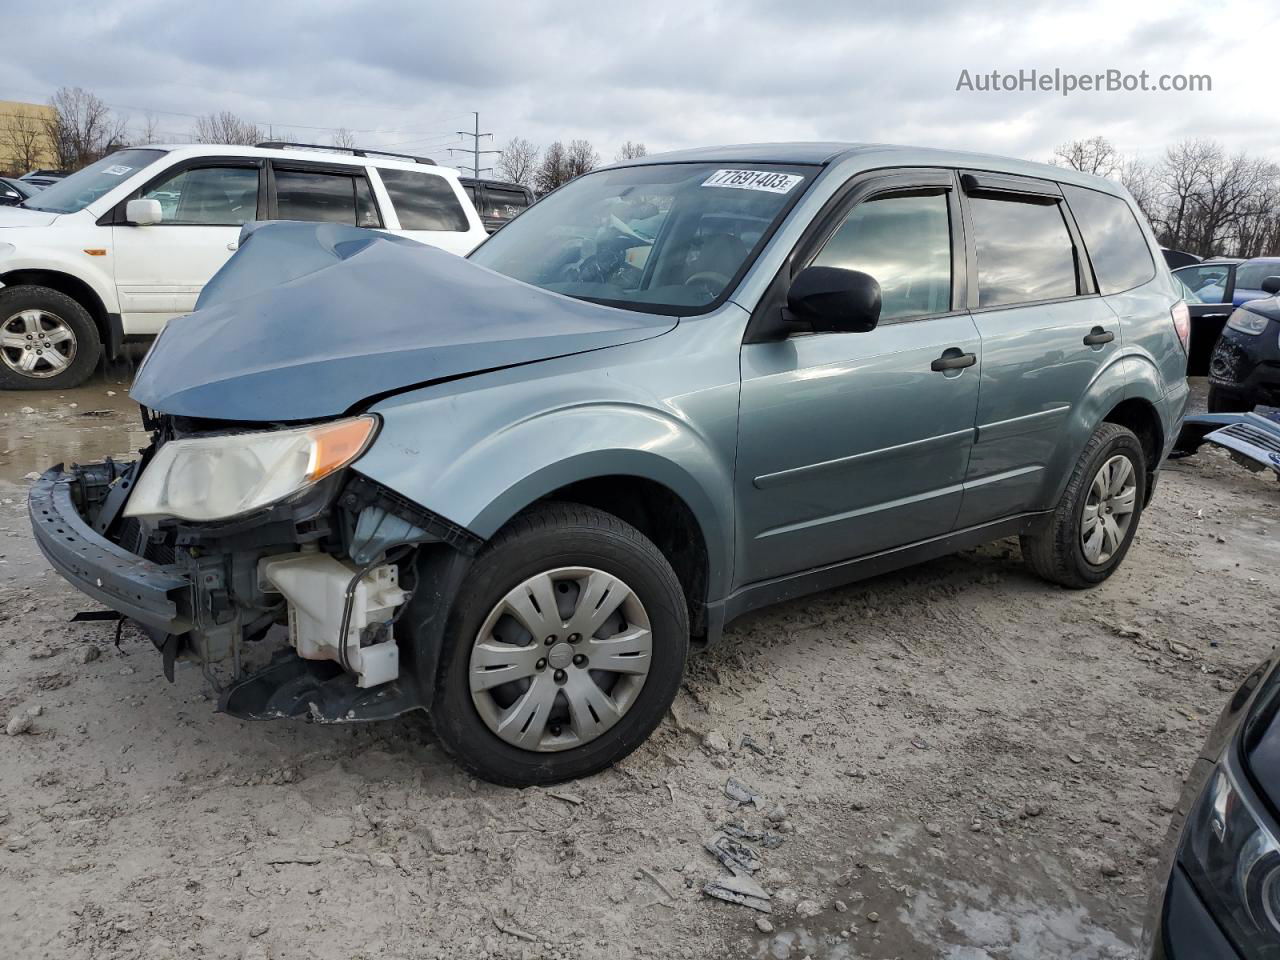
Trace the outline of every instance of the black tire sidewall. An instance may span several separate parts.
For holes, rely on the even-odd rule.
[[[1123,561],[1137,533],[1146,493],[1147,479],[1145,458],[1140,441],[1132,432],[1125,430],[1098,447],[1084,466],[1084,481],[1076,491],[1075,502],[1071,503],[1069,530],[1071,548],[1068,555],[1079,576],[1092,583],[1098,583],[1108,578]],[[1083,514],[1094,478],[1103,464],[1118,453],[1127,455],[1135,472],[1135,507],[1129,527],[1119,548],[1106,563],[1097,566],[1085,558],[1081,536]]]
[[[630,538],[609,527],[577,524],[565,527],[542,525],[516,535],[481,556],[472,568],[449,617],[431,714],[436,731],[450,753],[466,768],[489,781],[514,786],[552,783],[589,775],[621,759],[646,740],[665,715],[680,686],[688,644],[687,612],[678,581],[657,548],[637,549],[632,538],[641,536],[629,527]],[[489,730],[472,702],[468,677],[471,647],[486,616],[503,595],[528,578],[548,570],[572,566],[590,566],[620,577],[637,595],[649,616],[653,639],[653,662],[639,697],[617,724],[594,741],[566,751],[538,753],[511,746]]]
[[[1248,394],[1226,388],[1210,385],[1207,397],[1207,410],[1211,413],[1240,413],[1252,411],[1256,405],[1256,401],[1250,398]]]
[[[70,365],[58,375],[47,378],[29,378],[11,369],[0,362],[0,389],[33,390],[60,390],[77,386],[90,376],[98,364],[101,352],[101,340],[97,327],[87,310],[74,299],[56,290],[33,285],[21,285],[0,290],[0,324],[21,310],[36,308],[55,315],[67,323],[76,337],[76,354]]]

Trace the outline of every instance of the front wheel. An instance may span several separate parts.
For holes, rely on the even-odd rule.
[[[92,317],[80,303],[59,291],[36,285],[19,285],[0,291],[0,388],[60,390],[76,386],[88,378],[96,367],[101,349],[101,342]]]
[[[689,638],[686,600],[677,577],[662,553],[639,531],[608,513],[575,504],[543,503],[512,522],[477,556],[450,615],[431,714],[434,727],[445,748],[464,768],[491,782],[515,787],[551,783],[591,775],[626,756],[648,737],[664,716],[679,689]]]
[[[1043,530],[1020,538],[1024,560],[1041,578],[1078,590],[1101,582],[1111,575],[1123,560],[1136,533],[1146,495],[1147,467],[1141,443],[1133,432],[1119,424],[1102,423],[1093,434],[1077,462],[1062,497]]]
[[[1250,412],[1256,407],[1256,402],[1244,394],[1212,385],[1208,389],[1207,402],[1207,410],[1211,413],[1245,413]]]

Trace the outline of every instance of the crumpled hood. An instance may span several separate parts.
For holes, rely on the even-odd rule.
[[[307,420],[343,414],[366,399],[442,379],[647,339],[674,328],[675,319],[602,306],[561,296],[504,276],[443,251],[407,239],[342,225],[277,222],[245,226],[238,251],[206,286],[193,313],[169,322],[149,353],[129,395],[150,409],[176,415],[247,421]]]

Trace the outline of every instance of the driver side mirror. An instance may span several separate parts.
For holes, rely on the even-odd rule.
[[[1275,295],[1280,293],[1280,276],[1271,276],[1264,279],[1261,285],[1261,289],[1266,293],[1270,295]]]
[[[809,324],[815,332],[869,332],[877,326],[881,310],[881,287],[874,278],[863,272],[833,267],[811,266],[804,269],[792,280],[787,297],[787,311],[791,319]]]
[[[126,208],[126,220],[133,225],[150,225],[162,222],[163,218],[163,212],[159,200],[153,199],[136,199],[128,201]]]

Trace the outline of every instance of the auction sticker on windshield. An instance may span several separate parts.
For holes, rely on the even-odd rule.
[[[722,169],[714,172],[703,182],[702,186],[755,190],[783,194],[788,193],[793,187],[804,179],[803,175],[754,170],[734,169]]]

